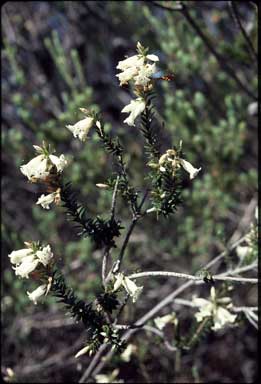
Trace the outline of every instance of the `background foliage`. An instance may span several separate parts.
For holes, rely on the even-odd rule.
[[[62,207],[46,211],[35,205],[36,197],[41,194],[40,187],[27,183],[18,167],[33,157],[32,144],[41,144],[43,139],[54,146],[58,153],[68,155],[71,161],[64,178],[73,182],[80,194],[81,201],[86,202],[91,214],[101,214],[110,210],[111,192],[98,190],[94,184],[104,182],[112,170],[111,157],[103,151],[94,129],[85,145],[74,139],[65,126],[83,117],[78,112],[79,107],[91,108],[102,112],[107,130],[118,136],[128,151],[129,171],[134,185],[141,189],[145,188],[144,176],[148,171],[144,154],[144,140],[138,130],[122,124],[123,116],[119,111],[131,100],[128,89],[120,88],[116,76],[116,64],[126,55],[134,54],[137,40],[159,56],[162,73],[174,73],[174,82],[158,82],[157,89],[158,124],[165,120],[165,127],[160,129],[162,152],[182,140],[188,160],[203,169],[193,183],[188,182],[182,195],[184,203],[172,217],[158,221],[152,214],[138,225],[131,239],[126,256],[126,270],[171,270],[194,273],[205,263],[225,248],[231,237],[246,233],[254,216],[252,211],[243,225],[238,225],[251,201],[256,198],[257,180],[257,108],[255,96],[257,86],[256,61],[250,54],[244,37],[238,28],[228,2],[183,1],[192,17],[222,57],[223,65],[215,58],[181,12],[164,10],[161,6],[175,6],[178,2],[107,1],[69,2],[7,2],[2,9],[3,42],[2,57],[2,208],[2,287],[3,369],[11,366],[20,381],[33,382],[64,381],[69,377],[76,383],[88,363],[88,356],[76,361],[73,356],[81,346],[81,326],[72,324],[51,296],[36,308],[29,302],[25,292],[31,285],[15,278],[7,256],[12,250],[22,248],[23,241],[36,240],[51,243],[69,285],[75,289],[80,299],[91,300],[101,287],[101,252],[93,249],[88,238],[80,240],[67,221]],[[128,365],[115,356],[107,371],[119,366],[119,377],[127,382],[151,382],[155,376],[161,382],[198,382],[203,381],[236,382],[241,381],[252,382],[256,374],[256,330],[243,318],[244,326],[224,332],[208,335],[205,341],[179,359],[166,350],[160,340],[145,333],[139,333],[132,339],[138,350]],[[144,292],[136,306],[129,304],[122,320],[135,320],[178,285],[175,279],[167,279],[144,280]],[[242,22],[255,48],[257,44],[257,8],[254,2],[236,2]],[[241,305],[255,305],[256,292],[254,288],[243,287],[232,294],[233,300]],[[117,207],[125,227],[130,219],[128,211],[123,201],[119,201]],[[252,97],[227,72],[227,64],[250,92]],[[181,309],[182,317],[185,323],[190,315],[188,309]],[[235,254],[226,260],[227,265],[232,265]],[[174,304],[161,314],[177,308]],[[206,288],[202,287],[202,294],[207,295]]]

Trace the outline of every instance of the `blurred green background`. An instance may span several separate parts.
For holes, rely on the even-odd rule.
[[[127,89],[120,88],[116,76],[116,64],[127,55],[135,54],[136,42],[140,42],[160,58],[159,67],[162,72],[174,74],[174,81],[157,83],[158,123],[166,122],[160,129],[162,152],[182,140],[187,159],[202,170],[193,182],[188,182],[182,195],[184,203],[170,219],[157,219],[151,214],[139,223],[130,241],[124,265],[125,271],[142,270],[168,270],[193,273],[224,249],[231,236],[235,240],[246,232],[255,215],[252,210],[242,225],[238,225],[252,201],[256,201],[257,175],[257,65],[233,16],[231,7],[227,1],[185,1],[189,14],[222,57],[223,61],[250,91],[250,96],[222,67],[181,12],[166,10],[159,6],[174,7],[179,2],[105,1],[72,2],[63,1],[7,2],[2,8],[2,226],[2,370],[11,367],[15,373],[14,382],[78,381],[88,364],[88,356],[75,361],[74,355],[81,347],[84,339],[81,326],[72,324],[62,308],[50,296],[36,307],[28,299],[26,291],[34,288],[32,282],[16,279],[7,255],[13,250],[23,248],[23,241],[38,240],[51,244],[69,284],[82,299],[90,300],[101,288],[101,253],[93,250],[89,239],[80,240],[59,206],[47,211],[34,204],[42,192],[40,186],[29,184],[18,168],[34,156],[33,146],[45,140],[70,159],[70,164],[64,173],[64,179],[71,180],[92,215],[107,213],[110,208],[111,192],[98,190],[94,184],[104,182],[113,169],[111,157],[104,152],[94,130],[85,144],[75,140],[65,125],[73,124],[81,118],[78,107],[92,108],[101,112],[112,135],[119,137],[127,149],[126,157],[133,186],[145,190],[144,176],[147,172],[143,137],[136,128],[121,124],[125,116],[119,112],[133,97]],[[138,350],[128,365],[116,357],[106,369],[120,368],[119,377],[126,382],[161,382],[252,382],[256,374],[256,330],[244,319],[241,327],[210,336],[177,362],[156,337],[140,332],[132,339]],[[174,280],[148,279],[144,281],[144,291],[136,306],[128,305],[122,321],[136,320],[181,283]],[[236,2],[241,20],[254,48],[257,44],[257,7],[254,2]],[[257,305],[255,288],[243,286],[233,292],[232,296],[237,305]],[[126,228],[131,217],[122,200],[118,199],[117,212]],[[234,265],[236,255],[232,254],[226,261],[225,267]],[[191,316],[188,310],[181,309],[182,319]],[[176,309],[174,304],[163,311],[162,315]],[[203,297],[208,295],[207,288],[201,290]],[[187,297],[196,292],[193,288]]]

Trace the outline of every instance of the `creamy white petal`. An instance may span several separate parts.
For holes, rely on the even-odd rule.
[[[146,86],[147,86],[150,81],[151,81],[151,77],[156,71],[156,65],[154,64],[148,64],[140,68],[138,73],[137,76],[134,77],[135,83],[135,85]]]
[[[114,284],[113,291],[113,292],[118,290],[122,284],[124,277],[125,276],[121,273],[120,273],[116,276],[116,280]]]
[[[44,155],[38,155],[38,156],[29,161],[28,163],[20,167],[21,172],[31,181],[35,178],[37,179],[41,179],[47,177],[49,173],[47,160]]]
[[[15,272],[15,274],[22,277],[23,278],[29,278],[29,274],[35,270],[39,262],[39,261],[35,259],[34,254],[33,256],[29,256],[25,257],[20,265],[14,268]]]
[[[132,298],[133,303],[137,301],[138,297],[143,289],[143,286],[139,287],[130,279],[128,277],[124,277],[122,284],[126,290]]]
[[[213,330],[217,330],[221,329],[227,324],[231,324],[235,322],[237,315],[235,315],[231,314],[228,310],[222,307],[218,307],[216,313],[214,317],[214,325],[212,328]]]
[[[183,159],[180,159],[180,162],[182,166],[190,175],[190,179],[193,179],[196,175],[197,177],[197,175],[201,169],[202,168],[198,168],[198,169],[192,166],[192,164],[187,161]]]
[[[93,124],[94,120],[95,119],[91,117],[87,117],[77,122],[76,124],[72,125],[67,125],[66,127],[73,133],[74,137],[80,137],[78,138],[82,141],[85,141],[90,130]]]
[[[21,249],[16,251],[12,251],[8,256],[10,258],[10,262],[13,264],[20,264],[24,258],[32,254],[33,253],[32,249],[31,249],[25,248],[27,249]]]
[[[120,61],[117,66],[116,68],[120,70],[124,71],[129,68],[132,67],[140,67],[144,62],[144,58],[137,55],[136,55],[129,57],[124,60]]]
[[[125,362],[129,362],[131,360],[131,356],[137,349],[135,345],[131,344],[130,343],[121,355],[120,354],[121,359]]]
[[[106,375],[107,374],[99,374],[95,375],[95,382],[99,384],[117,383],[122,383],[124,382],[120,379],[115,380],[118,375],[119,371],[119,369],[114,369],[111,373]]]
[[[176,321],[176,317],[175,313],[173,313],[164,316],[155,318],[154,321],[155,324],[158,329],[162,330],[168,323],[173,323],[175,319]]]
[[[237,246],[236,251],[237,255],[241,261],[242,260],[243,260],[250,251],[251,249],[251,247],[247,246],[239,246],[241,245]]]
[[[135,124],[135,120],[138,116],[140,114],[144,111],[146,105],[145,104],[144,100],[140,98],[138,98],[134,100],[131,100],[130,104],[129,104],[123,108],[121,112],[124,113],[129,113],[130,111],[130,114],[128,118],[123,121],[129,125],[134,126]]]
[[[60,157],[58,157],[54,155],[50,155],[49,157],[51,161],[56,167],[58,172],[64,171],[63,170],[67,164],[68,163],[67,160],[66,160],[64,155],[62,155],[64,154],[60,155]]]
[[[47,247],[43,247],[43,249],[36,252],[36,255],[40,262],[45,266],[47,266],[52,258],[53,258],[53,252],[52,254],[50,245],[45,246]]]
[[[160,61],[159,60],[158,56],[153,54],[150,54],[146,56],[147,59],[154,62]]]
[[[33,301],[35,305],[37,304],[37,300],[43,295],[45,294],[46,290],[46,284],[39,286],[37,289],[32,292],[31,293],[27,291],[27,296],[28,294],[29,299]]]
[[[198,322],[202,321],[205,317],[209,317],[213,315],[213,308],[214,308],[212,303],[210,302],[208,302],[208,304],[204,306],[201,307],[199,311],[195,314],[196,319]]]
[[[121,85],[127,84],[134,76],[138,74],[138,70],[137,67],[131,67],[129,68],[128,68],[124,71],[121,73],[116,75],[116,77],[118,77]]]
[[[212,286],[210,290],[210,295],[212,302],[215,302],[216,298],[216,291],[214,286]]]
[[[56,193],[55,192],[47,195],[42,194],[38,200],[37,200],[36,204],[40,204],[44,209],[48,209],[50,208],[49,205],[54,202]]]
[[[77,358],[82,355],[87,353],[89,351],[90,347],[91,346],[86,346],[80,350],[76,353],[75,358]]]

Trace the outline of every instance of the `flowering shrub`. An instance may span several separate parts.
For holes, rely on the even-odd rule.
[[[255,260],[247,270],[240,266],[218,275],[212,274],[209,269],[217,260],[211,262],[195,274],[182,273],[171,271],[154,271],[127,273],[123,268],[124,255],[132,232],[136,224],[148,215],[154,215],[159,220],[170,217],[182,204],[182,194],[184,181],[189,182],[204,173],[204,166],[198,168],[192,165],[183,151],[182,140],[171,148],[163,151],[160,146],[160,139],[155,121],[156,109],[153,102],[155,95],[155,84],[159,81],[165,81],[164,77],[158,79],[156,75],[160,61],[157,55],[149,53],[149,49],[137,42],[137,54],[120,61],[116,67],[122,72],[117,75],[121,86],[129,86],[136,97],[120,111],[129,115],[123,122],[144,136],[148,170],[145,180],[147,188],[133,186],[129,174],[125,158],[127,151],[118,139],[110,135],[105,128],[102,116],[94,110],[79,108],[85,117],[72,125],[65,125],[76,140],[86,142],[91,129],[95,130],[104,149],[114,157],[115,169],[111,177],[96,186],[112,193],[111,211],[108,217],[91,217],[87,208],[79,202],[71,182],[65,182],[63,175],[64,168],[70,165],[65,155],[55,156],[53,150],[43,142],[42,146],[33,145],[38,155],[20,168],[30,183],[40,183],[47,191],[39,197],[36,204],[49,211],[51,204],[61,205],[78,230],[78,236],[89,237],[96,248],[103,250],[101,281],[102,292],[91,302],[86,302],[78,298],[72,289],[68,288],[64,277],[61,273],[58,262],[58,257],[49,244],[44,246],[34,242],[25,242],[26,248],[11,252],[9,257],[16,275],[22,278],[32,279],[40,285],[32,292],[27,292],[29,299],[36,304],[47,294],[52,294],[67,307],[74,319],[82,322],[87,332],[87,336],[82,349],[76,354],[77,358],[87,353],[91,355],[101,352],[104,345],[108,345],[118,353],[122,353],[127,344],[127,338],[123,331],[143,327],[146,321],[118,325],[118,319],[129,299],[135,304],[141,295],[146,295],[145,286],[139,286],[135,280],[143,277],[164,276],[188,279],[190,284],[200,285],[205,284],[210,293],[210,300],[195,296],[191,299],[182,303],[194,308],[191,329],[183,336],[178,314],[173,312],[154,320],[159,335],[166,341],[165,329],[171,325],[175,338],[166,344],[174,350],[187,350],[203,336],[204,332],[218,331],[228,326],[237,326],[239,322],[237,312],[239,308],[235,306],[229,294],[230,284],[217,287],[217,281],[224,281],[231,284],[244,283],[255,284],[258,279],[236,276],[242,272],[256,268]],[[118,240],[125,230],[116,210],[119,194],[130,209],[132,220],[120,247]],[[243,239],[248,241],[247,250],[237,249],[240,261],[250,253],[250,249],[256,246],[256,238],[251,229],[252,236]],[[118,256],[115,260],[111,260],[111,248],[120,248]],[[253,317],[253,310],[245,309],[245,313]],[[118,371],[114,370],[111,376],[112,381],[117,375]],[[101,382],[102,376],[96,375],[97,382]]]

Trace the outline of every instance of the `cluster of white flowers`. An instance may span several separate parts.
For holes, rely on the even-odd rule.
[[[127,58],[124,60],[119,62],[116,68],[123,72],[115,76],[119,78],[121,86],[128,83],[129,81],[134,80],[134,85],[139,86],[146,87],[151,81],[151,77],[156,71],[156,66],[155,62],[159,62],[159,57],[153,54],[146,55],[146,51],[142,45],[138,41],[137,46],[137,50],[138,54]]]
[[[191,179],[195,178],[198,174],[200,172],[201,168],[195,168],[191,163],[184,159],[179,157],[177,151],[174,149],[168,149],[165,154],[163,154],[160,158],[158,163],[151,162],[147,164],[153,168],[157,168],[162,172],[166,172],[166,164],[170,164],[172,168],[172,173],[174,177],[175,174],[177,169],[181,168],[182,166],[184,170],[189,173]]]
[[[132,299],[132,300],[134,304],[137,300],[140,294],[143,289],[143,286],[140,287],[138,286],[130,279],[122,273],[120,273],[116,275],[116,278],[113,289],[113,292],[117,291],[121,286],[123,286]]]
[[[159,61],[158,55],[150,54],[146,55],[146,50],[138,41],[137,46],[137,50],[138,54],[127,58],[124,60],[119,62],[116,68],[123,72],[115,76],[119,78],[120,86],[127,84],[131,81],[134,81],[134,83],[136,90],[140,90],[146,91],[152,89],[152,77],[156,72],[156,66],[155,62]],[[135,119],[144,111],[145,107],[145,102],[142,97],[138,97],[129,104],[122,109],[121,113],[130,113],[129,117],[124,120],[124,124],[125,123],[131,126],[135,126]]]
[[[193,298],[192,301],[193,305],[200,308],[199,312],[197,312],[195,316],[197,321],[200,322],[207,317],[212,317],[214,325],[212,327],[213,330],[216,331],[221,329],[228,324],[232,324],[235,322],[237,315],[232,315],[228,309],[232,307],[231,298],[229,297],[217,298],[215,288],[211,286],[210,296],[210,300],[199,298]]]
[[[27,177],[29,181],[34,182],[43,181],[53,172],[57,173],[61,173],[67,164],[68,163],[63,154],[59,157],[51,154],[50,155],[46,147],[41,147],[34,145],[35,150],[40,154],[31,160],[26,164],[20,167],[21,172]]]
[[[53,253],[52,253],[50,245],[44,246],[38,246],[34,243],[26,243],[27,248],[21,249],[16,251],[12,251],[8,256],[10,259],[11,263],[15,265],[14,269],[17,276],[28,279],[30,274],[36,270],[36,269],[41,270],[41,265],[45,268],[48,266],[53,258]],[[47,284],[40,285],[35,291],[31,292],[27,292],[30,300],[37,304],[37,299],[41,296],[47,292]]]

